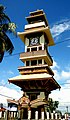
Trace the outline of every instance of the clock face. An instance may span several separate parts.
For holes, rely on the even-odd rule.
[[[38,38],[34,37],[33,39],[32,37],[30,44],[32,45],[36,45],[38,42]]]

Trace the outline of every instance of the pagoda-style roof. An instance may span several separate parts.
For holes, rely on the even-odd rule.
[[[47,103],[49,102],[45,99],[41,98],[37,98],[37,99],[30,101],[30,106],[31,108],[35,108],[41,105],[49,104]],[[24,108],[28,108],[29,107],[27,103],[23,101],[20,107],[20,101],[19,101],[21,98],[17,101],[9,99],[7,101],[11,103],[9,104],[14,104],[14,102],[17,106],[18,104],[18,108],[21,107],[21,109]]]
[[[33,74],[25,75],[21,75],[11,78],[8,80],[10,84],[11,83],[12,83],[22,88],[24,92],[25,91],[32,91],[30,90],[36,91],[34,90],[38,91],[36,90],[45,91],[51,92],[49,91],[51,91],[59,88],[60,90],[60,86],[55,80],[52,76],[46,73],[43,73],[39,74]]]
[[[0,112],[5,111],[6,111],[6,108],[0,108]]]
[[[36,11],[30,12],[30,16],[26,17],[27,20],[29,24],[32,23],[36,23],[34,22],[38,21],[41,22],[39,21],[44,21],[47,27],[48,25],[48,21],[47,21],[45,13],[44,14],[43,10],[38,10]]]
[[[47,37],[49,42],[48,45],[49,46],[50,46],[54,45],[54,41],[51,34],[47,19],[46,20],[46,16],[44,12],[42,11],[44,10],[36,10],[38,11],[30,12],[30,16],[26,17],[26,18],[28,22],[27,26],[26,24],[25,27],[25,31],[23,32],[18,32],[18,35],[24,43],[25,39],[25,38],[27,35],[39,33],[45,33]]]
[[[26,35],[30,34],[29,35],[31,34],[40,33],[45,33],[47,37],[49,42],[48,45],[49,46],[50,46],[54,45],[54,41],[51,34],[49,27],[48,26],[44,28],[31,29],[27,31],[23,32],[18,32],[18,35],[23,42],[25,41],[25,40]]]
[[[39,106],[48,104],[48,101],[44,99],[38,98],[36,99],[31,101],[30,103],[30,107],[33,108],[37,108]],[[27,103],[23,102],[23,105],[22,103],[21,108],[28,108],[29,107]]]
[[[8,104],[9,103],[12,103],[18,105],[18,101],[14,99],[7,99]]]
[[[45,64],[41,64],[43,65],[30,66],[22,66],[18,67],[18,69],[21,75],[22,74],[28,74],[41,73],[47,73],[53,76],[54,74],[54,73],[51,68],[47,65]]]
[[[38,98],[36,99],[31,101],[30,104],[32,108],[35,108],[39,106],[48,104],[48,101],[46,99]]]

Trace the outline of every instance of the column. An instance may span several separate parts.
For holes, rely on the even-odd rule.
[[[28,107],[28,120],[32,119],[31,118],[31,109],[29,105]]]
[[[53,113],[51,113],[51,119],[53,119]]]
[[[55,113],[55,119],[57,120],[57,113]]]
[[[44,109],[42,107],[41,112],[41,119],[44,120]]]
[[[36,111],[35,114],[35,120],[38,120],[38,111]]]
[[[28,120],[32,119],[31,118],[31,110],[28,110]]]
[[[49,120],[50,119],[49,114],[49,112],[47,112],[47,120]]]

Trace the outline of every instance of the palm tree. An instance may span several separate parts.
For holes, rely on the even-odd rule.
[[[16,25],[13,23],[12,23],[10,19],[4,12],[5,7],[2,5],[0,5],[0,62],[2,62],[4,55],[5,52],[8,52],[10,55],[13,51],[14,47],[10,39],[7,34],[7,32],[14,32],[12,33],[16,34],[15,29],[16,29]]]

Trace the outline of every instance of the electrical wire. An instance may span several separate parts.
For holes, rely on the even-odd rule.
[[[23,53],[21,52],[17,53],[10,55],[3,56],[6,57],[15,56],[21,54],[19,53]],[[70,41],[70,39],[65,40],[60,42],[56,42],[55,45],[61,44],[61,43],[65,42]],[[5,96],[7,95],[0,94],[2,96],[10,98],[14,98],[13,97]],[[60,85],[69,84],[70,84],[70,83],[63,83]],[[6,82],[5,85],[2,86],[5,87],[7,83]],[[2,87],[0,90],[1,92]],[[64,103],[64,102],[63,101],[63,103]]]
[[[56,44],[55,45],[65,42],[70,41],[70,38],[67,39],[59,42],[54,43]]]
[[[19,54],[23,52],[18,52],[20,53],[17,53],[5,56],[3,57],[8,57],[12,56],[21,55]]]
[[[0,95],[5,97],[14,99],[15,98],[4,95],[0,93]]]
[[[20,52],[18,53],[17,53],[9,55],[4,56],[4,57],[8,57],[12,56],[21,55],[19,54],[24,52]],[[61,44],[61,43],[65,42],[70,41],[70,39],[66,39],[66,40],[60,42],[56,42],[55,45]]]
[[[14,99],[15,98],[4,95],[0,93],[0,95],[5,97]],[[5,83],[3,87],[6,87],[7,83]],[[70,103],[70,102],[60,102],[63,103]],[[70,84],[70,83],[61,83],[64,84]],[[1,87],[0,92],[2,89]],[[17,92],[19,92],[18,90]],[[64,89],[65,89],[65,88],[64,87]]]

